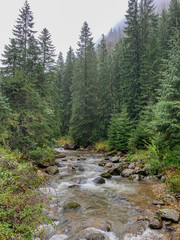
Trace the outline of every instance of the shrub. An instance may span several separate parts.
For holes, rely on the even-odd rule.
[[[40,193],[36,188],[42,183],[34,171],[32,163],[28,162],[20,162],[21,156],[14,154],[7,154],[3,156],[3,161],[0,162],[0,239],[21,239],[25,240],[32,239],[32,235],[35,231],[38,224],[45,222],[50,222],[48,218],[43,215],[43,209],[46,203],[46,199],[42,201],[42,197]]]

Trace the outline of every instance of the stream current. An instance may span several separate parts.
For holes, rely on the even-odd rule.
[[[60,149],[55,149],[66,154],[66,158],[61,158],[56,160],[60,172],[51,179],[42,190],[51,196],[50,209],[48,213],[53,219],[56,226],[54,229],[51,227],[46,226],[46,233],[42,239],[47,240],[134,240],[165,240],[163,232],[155,230],[150,230],[148,227],[148,221],[143,221],[139,220],[141,217],[146,215],[146,211],[150,208],[153,197],[151,189],[151,184],[140,182],[134,182],[120,176],[114,176],[110,179],[105,179],[105,184],[96,184],[94,181],[100,174],[109,170],[104,167],[98,166],[98,162],[105,159],[103,154],[92,153],[81,151],[71,151]],[[76,209],[64,209],[65,204],[74,202],[80,204],[80,207]]]

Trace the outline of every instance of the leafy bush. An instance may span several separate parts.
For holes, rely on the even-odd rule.
[[[95,150],[98,151],[105,151],[103,152],[109,151],[109,146],[107,141],[98,141],[100,142],[96,142],[94,146]]]
[[[35,231],[38,224],[45,222],[51,222],[43,214],[43,208],[45,205],[45,200],[42,201],[42,197],[40,193],[36,188],[42,183],[34,171],[33,166],[30,162],[20,162],[21,156],[14,154],[3,154],[3,159],[4,160],[0,159],[0,239],[12,239],[13,236],[15,240],[16,239],[32,239],[32,235]]]
[[[166,182],[170,190],[175,193],[180,193],[180,174],[176,174],[178,175],[174,175],[168,178],[167,178]]]

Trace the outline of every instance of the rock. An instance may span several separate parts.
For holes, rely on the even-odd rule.
[[[120,175],[121,171],[118,167],[115,167],[113,168],[108,171],[111,175],[116,176]]]
[[[135,169],[136,164],[133,162],[129,164],[128,168],[131,169]]]
[[[37,172],[37,174],[39,178],[43,178],[47,176],[46,173],[45,174],[42,170],[38,169]]]
[[[106,164],[106,162],[102,161],[101,161],[97,164],[100,166],[105,166]]]
[[[151,182],[156,182],[160,180],[156,177],[158,176],[147,176],[143,178],[144,181]]]
[[[103,220],[96,220],[98,221],[94,221],[90,223],[90,227],[91,227],[102,230],[102,231],[109,232],[110,230],[110,226]]]
[[[120,204],[124,203],[128,203],[129,201],[129,199],[120,195],[118,196],[116,196],[113,200],[114,202]]]
[[[147,176],[147,174],[145,170],[141,169],[138,167],[136,167],[135,170],[135,174],[142,175],[143,176]]]
[[[165,201],[163,200],[157,200],[159,199],[155,200],[151,203],[154,205],[165,205]]]
[[[162,222],[161,218],[157,217],[159,216],[155,216],[150,219],[149,227],[152,229],[161,229],[162,227]]]
[[[98,177],[94,179],[93,182],[97,184],[104,184],[105,183],[105,179],[101,177]]]
[[[46,161],[48,160],[42,160],[36,162],[38,163],[36,163],[38,167],[43,168],[47,168],[47,167],[55,165],[55,162],[53,158],[52,160],[48,161],[50,160]]]
[[[101,177],[109,179],[112,177],[110,173],[108,172],[100,174]]]
[[[68,209],[76,209],[81,207],[80,204],[72,202],[70,203],[68,203],[63,206],[63,207],[65,210]]]
[[[131,176],[134,172],[134,170],[132,169],[126,169],[122,171],[121,176],[123,177],[127,177]]]
[[[55,153],[55,158],[65,158],[66,156],[66,154],[64,153],[57,153],[56,155]]]
[[[111,161],[113,163],[119,163],[119,157],[116,156],[112,158]]]
[[[157,211],[157,215],[158,215],[162,218],[160,219],[166,220],[170,220],[174,222],[178,222],[179,218],[179,212],[177,210],[173,209],[161,209]]]
[[[77,170],[83,172],[81,171],[85,171],[84,167],[80,166],[77,168]]]
[[[48,240],[66,240],[67,239],[67,235],[63,234],[57,234],[55,235],[51,238]]]
[[[107,162],[106,167],[111,168],[112,168],[113,164],[112,163],[108,163]]]
[[[67,188],[73,189],[77,189],[80,188],[79,185],[75,184],[71,185]]]
[[[117,156],[122,157],[125,155],[123,152],[119,151],[117,152]]]
[[[108,156],[114,156],[116,153],[116,151],[110,151],[112,152],[108,152],[107,155]]]
[[[66,150],[75,150],[76,147],[75,144],[74,144],[70,142],[68,143],[67,143],[62,147]]]
[[[104,160],[109,161],[110,158],[107,156],[104,158]]]
[[[106,240],[110,239],[106,237],[100,230],[92,228],[89,228],[85,229],[75,234],[74,234],[67,239],[68,240],[83,240],[81,239],[86,240]]]
[[[51,167],[47,167],[45,170],[45,172],[51,175],[55,175],[55,174],[59,173],[59,169],[55,166],[49,166]]]

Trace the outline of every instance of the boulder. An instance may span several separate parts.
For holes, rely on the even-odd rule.
[[[154,216],[150,219],[149,226],[151,229],[161,229],[162,227],[162,222],[161,218],[158,217],[158,216]]]
[[[93,182],[97,184],[104,184],[105,183],[105,179],[101,177],[98,177],[94,179]]]
[[[100,174],[101,177],[109,179],[112,177],[110,173],[109,172],[105,172],[105,173]]]
[[[67,143],[62,147],[66,150],[75,150],[76,147],[75,144],[74,144],[70,142],[68,143]]]
[[[128,168],[131,169],[135,169],[136,165],[133,161],[132,163],[129,164]]]
[[[63,207],[63,209],[67,210],[68,209],[77,209],[81,207],[80,204],[73,202],[72,202],[65,204]]]
[[[179,216],[180,216],[178,211],[174,209],[170,209],[171,208],[167,209],[161,209],[157,211],[157,215],[161,217],[161,219],[165,220],[169,220],[173,222],[178,222],[179,218]]]
[[[111,161],[113,163],[119,163],[119,160],[120,158],[116,156],[112,158]]]
[[[49,166],[51,167],[47,167],[45,170],[45,172],[51,175],[55,175],[55,174],[59,173],[59,169],[55,166]]]
[[[132,169],[126,169],[122,171],[121,176],[123,177],[127,177],[131,176],[134,172],[134,170]]]
[[[80,188],[80,186],[76,184],[72,184],[74,185],[70,185],[68,188],[72,189],[76,189]]]
[[[65,158],[66,156],[66,154],[64,153],[56,153],[55,156],[55,158]]]
[[[129,202],[129,199],[123,196],[120,195],[116,196],[113,200],[114,202],[118,204],[127,203]]]
[[[107,156],[103,158],[105,159],[103,160],[109,161],[110,158]]]
[[[154,205],[165,205],[165,201],[160,199],[156,199],[158,200],[155,200],[151,203]]]
[[[77,170],[82,172],[85,171],[84,167],[80,166],[77,168]]]
[[[101,161],[97,164],[100,166],[105,166],[106,164],[106,162],[105,161]]]
[[[108,168],[112,168],[113,164],[111,163],[107,163],[106,166]]]
[[[121,171],[119,168],[120,167],[115,167],[111,169],[107,172],[114,176],[116,176],[120,175]]]

